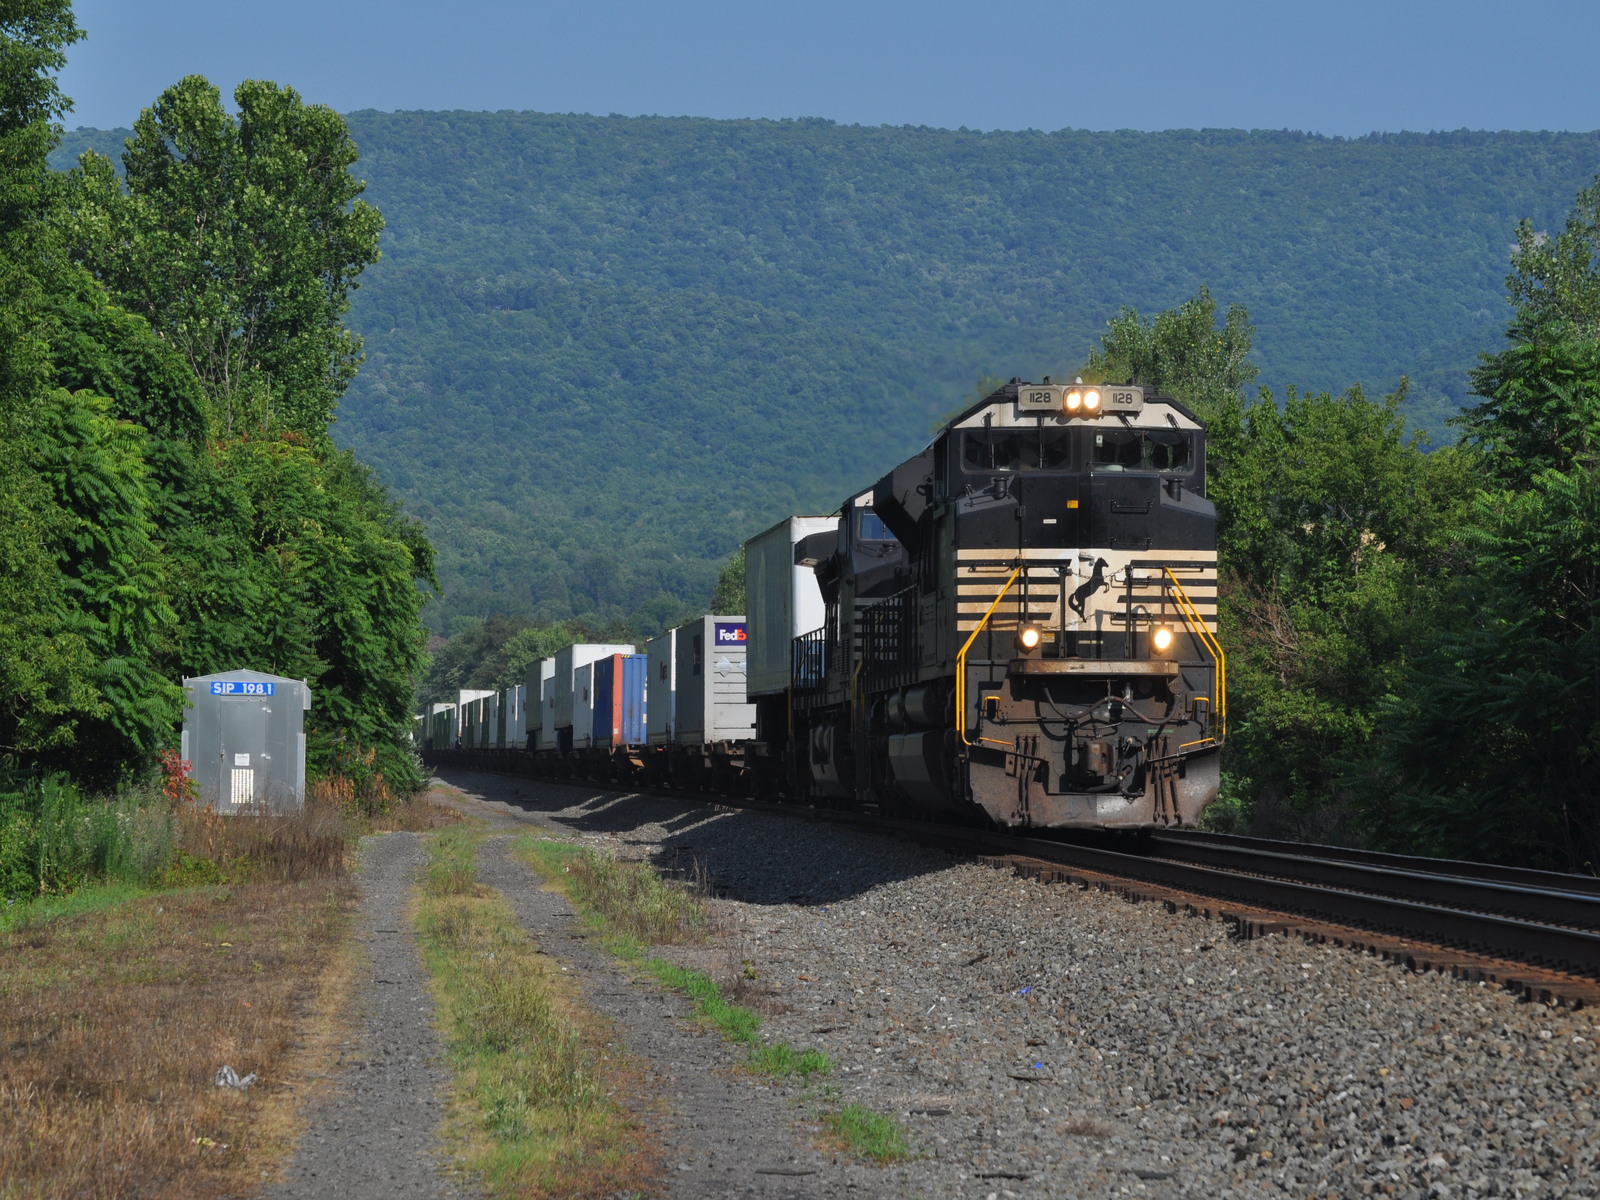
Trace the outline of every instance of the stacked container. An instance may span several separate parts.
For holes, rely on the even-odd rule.
[[[525,742],[525,722],[524,711],[525,689],[523,685],[517,685],[502,691],[495,746],[500,749],[521,749]]]
[[[640,746],[646,741],[648,660],[646,654],[612,654],[592,664],[593,686],[593,716],[590,745],[598,747]]]
[[[555,670],[556,660],[552,658],[546,661],[549,669],[541,678],[539,699],[540,723],[535,749],[540,750],[555,750],[558,745],[558,737],[555,722],[555,708],[556,686]]]
[[[565,647],[555,655],[554,689],[554,727],[556,738],[555,748],[564,750],[585,747],[592,741],[593,733],[593,662],[617,654],[633,655],[636,647],[626,644],[583,644]]]
[[[840,517],[836,516],[799,516],[786,519],[746,543],[746,589],[748,622],[747,693],[750,698],[784,693],[791,685],[792,646],[795,638],[818,629],[825,623],[826,609],[813,569],[795,565],[795,549],[805,538],[820,533],[837,532]]]
[[[677,630],[673,629],[661,634],[649,641],[646,646],[649,701],[647,716],[647,743],[653,746],[662,746],[672,742],[675,723],[676,684],[675,679],[676,666],[675,653]]]
[[[672,740],[681,745],[702,745],[748,739],[754,734],[755,706],[746,700],[748,628],[745,616],[709,615],[676,629],[675,705],[676,713]]]

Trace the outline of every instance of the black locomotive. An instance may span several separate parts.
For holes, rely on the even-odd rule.
[[[836,520],[810,531],[795,518],[747,544],[752,699],[758,728],[745,763],[763,787],[823,803],[875,805],[885,811],[952,813],[1013,827],[1122,828],[1193,824],[1218,791],[1218,750],[1225,735],[1225,658],[1216,638],[1216,511],[1205,495],[1205,433],[1186,407],[1133,386],[1063,385],[1013,380],[949,422],[926,449],[844,504]],[[790,626],[806,588],[783,579],[779,553],[814,573],[821,600],[822,626],[796,636]],[[769,669],[787,652],[786,679]]]

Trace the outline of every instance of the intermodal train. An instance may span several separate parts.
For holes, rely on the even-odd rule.
[[[1217,638],[1216,517],[1206,493],[1206,437],[1202,424],[1186,406],[1141,387],[1053,383],[1014,379],[947,422],[925,449],[825,516],[792,516],[746,542],[746,613],[702,617],[645,645],[576,645],[531,667],[525,685],[499,693],[466,693],[417,717],[425,758],[552,776],[713,790],[1016,828],[1121,830],[1194,824],[1218,791],[1218,754],[1226,735],[1226,658]]]

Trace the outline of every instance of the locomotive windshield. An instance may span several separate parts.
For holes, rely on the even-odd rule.
[[[1187,473],[1192,469],[1192,440],[1190,434],[1176,430],[1147,430],[1094,430],[1090,458],[1091,470],[1134,470]]]
[[[1018,429],[967,431],[963,439],[963,464],[969,472],[1045,470],[1062,470],[1070,466],[1072,434],[1068,429]]]

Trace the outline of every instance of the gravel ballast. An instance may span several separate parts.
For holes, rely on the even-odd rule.
[[[710,808],[686,798],[636,796],[451,770],[442,777],[502,815],[533,814],[601,849],[685,872],[699,866],[717,889],[724,944],[679,956],[725,978],[754,972],[753,1003],[764,1012],[766,1036],[824,1050],[835,1060],[837,1097],[898,1116],[911,1131],[917,1159],[850,1178],[851,1193],[944,1196],[1593,1196],[1600,1192],[1600,1142],[1592,1113],[1600,1071],[1592,1013],[1530,1005],[1492,987],[1412,973],[1369,956],[1282,936],[1239,943],[1219,924],[1059,884],[1041,884],[934,850],[796,817]]]

